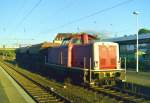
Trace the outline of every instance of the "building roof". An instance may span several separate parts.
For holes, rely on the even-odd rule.
[[[127,44],[132,43],[130,44],[135,43],[136,43],[137,35],[136,37],[136,33],[135,35],[132,35],[120,37],[106,39],[103,41],[109,41],[116,42],[122,44]],[[137,37],[139,37],[138,40],[139,38],[139,43],[150,43],[150,33],[146,33],[148,34],[142,34]]]

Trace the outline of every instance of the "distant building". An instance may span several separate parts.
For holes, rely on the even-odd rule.
[[[19,48],[19,46],[12,44],[2,44],[4,45],[0,45],[1,50],[2,49],[6,49],[4,48],[8,49],[8,48],[12,49],[15,48],[13,49],[18,48]]]

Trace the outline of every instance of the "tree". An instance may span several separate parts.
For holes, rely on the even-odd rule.
[[[150,33],[150,30],[148,29],[143,28],[139,30],[138,33],[139,35],[143,34]]]

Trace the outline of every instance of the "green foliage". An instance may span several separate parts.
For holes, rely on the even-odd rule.
[[[9,57],[14,58],[16,54],[15,55],[15,50],[0,50],[0,56],[5,56]]]
[[[138,33],[139,35],[143,34],[150,33],[150,30],[148,29],[143,28],[139,30]]]

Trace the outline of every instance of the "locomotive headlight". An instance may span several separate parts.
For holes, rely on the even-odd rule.
[[[121,63],[119,59],[118,63],[117,68],[121,68]]]
[[[94,66],[97,67],[98,67],[98,61],[94,61]]]
[[[115,75],[115,77],[120,77],[121,75],[121,73],[120,72],[116,72]]]

